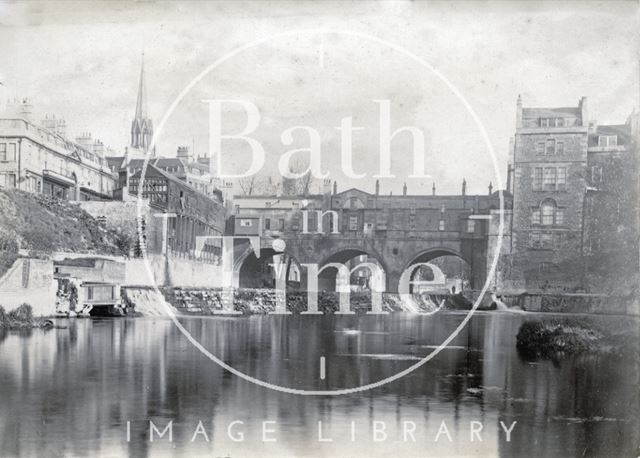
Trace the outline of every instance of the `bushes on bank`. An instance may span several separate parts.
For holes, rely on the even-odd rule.
[[[0,305],[0,329],[27,329],[39,327],[42,328],[49,328],[53,326],[53,322],[50,320],[46,320],[34,318],[31,305],[24,303],[16,308],[8,312]]]
[[[564,321],[528,321],[522,324],[516,337],[516,346],[523,356],[530,358],[546,357],[552,358],[568,354],[573,354],[590,351],[595,351],[603,349],[603,341],[605,336],[598,330],[575,323]]]

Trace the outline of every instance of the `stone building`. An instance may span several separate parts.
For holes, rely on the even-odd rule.
[[[94,141],[89,137],[85,136],[74,141],[69,140],[63,134],[63,124],[58,120],[51,123],[47,118],[44,123],[54,131],[38,125],[27,118],[12,117],[0,119],[0,187],[15,188],[29,192],[41,193],[68,200],[110,200],[116,183],[104,157],[104,146],[98,141]]]
[[[609,278],[616,276],[621,261],[610,257],[613,251],[635,253],[636,260],[638,232],[637,221],[637,153],[632,141],[631,122],[621,126],[599,126],[588,118],[587,98],[583,97],[576,106],[556,108],[524,108],[519,97],[517,102],[516,131],[512,145],[513,209],[511,228],[509,271],[504,277],[510,280],[507,286],[536,290],[584,291],[597,288],[593,276],[593,269],[605,270]],[[607,262],[601,257],[605,250],[608,254]]]

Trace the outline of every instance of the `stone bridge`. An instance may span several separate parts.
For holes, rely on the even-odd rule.
[[[268,236],[260,236],[260,255],[258,260],[248,240],[236,240],[234,250],[234,270],[238,286],[245,286],[260,275],[262,266],[273,262],[273,256],[280,253],[273,248],[273,241],[280,239],[286,243],[286,247],[282,253],[297,265],[300,273],[299,288],[305,290],[307,283],[307,269],[302,264],[316,264],[320,270],[331,263],[339,263],[343,264],[359,255],[367,255],[370,260],[375,259],[384,271],[385,285],[385,292],[398,292],[402,274],[408,272],[403,279],[408,279],[419,263],[426,263],[442,256],[457,256],[469,266],[471,288],[480,289],[486,280],[487,260],[487,237],[485,233],[473,234],[456,231],[421,232],[421,238],[409,237],[378,238],[365,236],[361,234],[348,235],[340,234],[299,234],[289,237],[284,234],[280,237]],[[320,289],[331,290],[335,289],[336,269],[325,269],[320,275]]]

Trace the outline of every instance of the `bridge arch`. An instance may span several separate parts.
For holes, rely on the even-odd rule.
[[[367,263],[374,261],[379,265],[382,272],[382,278],[377,280],[382,285],[376,285],[376,289],[386,291],[388,286],[388,267],[383,256],[375,250],[359,246],[351,245],[347,245],[335,249],[323,258],[318,267],[321,271],[319,278],[319,289],[335,291],[337,286],[336,281],[338,274],[338,270],[334,267],[330,267],[323,269],[324,267],[334,263],[345,264],[349,261],[359,256],[366,255],[368,258]],[[370,274],[373,274],[373,270],[369,267],[365,267]]]
[[[286,272],[287,286],[298,288],[302,285],[302,267],[296,257],[286,250],[283,252],[278,252],[271,247],[261,247],[259,258],[251,247],[246,247],[234,260],[234,271],[237,275],[237,285],[242,288],[275,288],[275,275],[274,268],[270,265],[274,263],[274,256],[282,256],[280,260],[284,265]]]
[[[430,265],[438,258],[449,256],[457,258],[464,262],[466,276],[470,276],[471,263],[459,252],[451,248],[443,247],[437,247],[423,250],[412,256],[406,261],[404,265],[398,281],[398,291],[412,292],[411,285],[418,270],[421,266]],[[461,285],[455,289],[459,290]]]

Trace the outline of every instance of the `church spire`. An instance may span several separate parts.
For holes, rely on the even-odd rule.
[[[131,147],[147,152],[153,136],[153,125],[147,111],[146,88],[144,66],[144,53],[142,58],[137,98],[136,105],[135,116],[132,122],[131,129]]]
[[[135,115],[135,118],[142,119],[146,117],[146,89],[145,85],[144,62],[144,52],[142,55],[141,67],[137,99]]]

